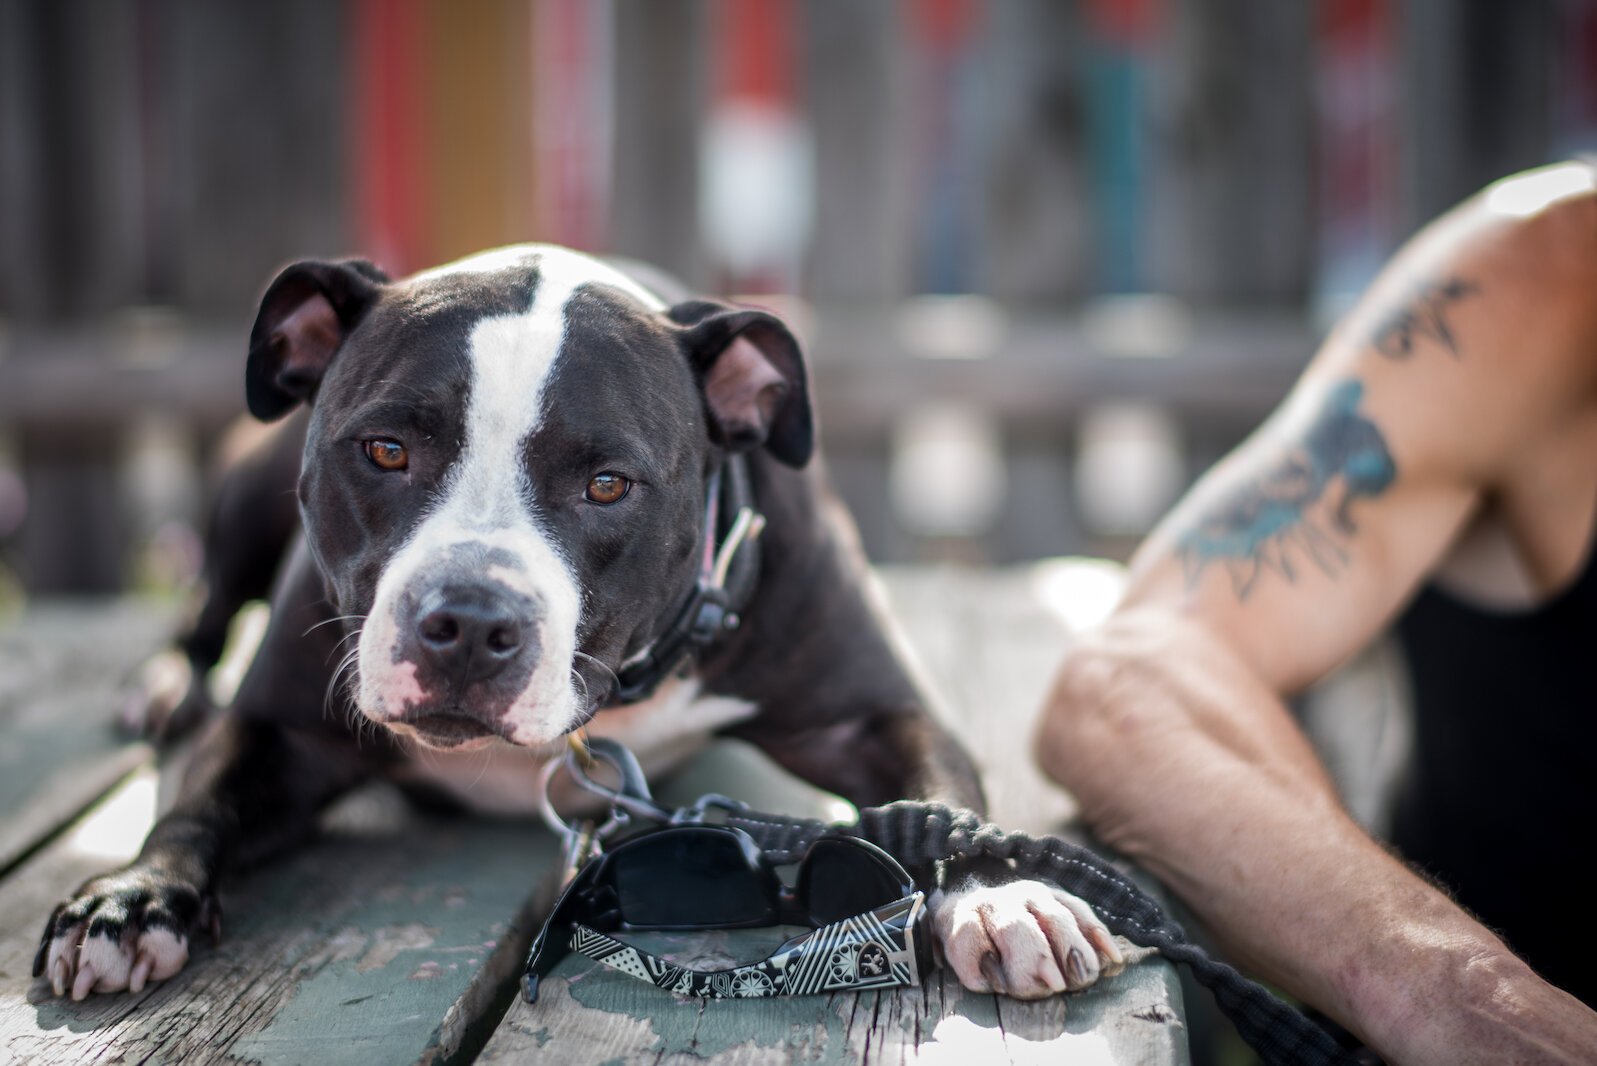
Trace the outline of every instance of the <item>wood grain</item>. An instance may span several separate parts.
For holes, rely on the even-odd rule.
[[[5,870],[93,803],[151,755],[144,745],[131,743],[112,727],[124,683],[140,662],[165,640],[175,613],[169,607],[132,600],[86,606],[59,604],[31,608],[0,630],[0,813],[0,872]]]
[[[1187,1059],[1179,990],[1162,961],[1140,964],[1082,993],[1032,1004],[968,991],[938,972],[924,988],[887,992],[727,1001],[704,1001],[671,995],[646,983],[570,956],[547,978],[536,1006],[516,1000],[478,1061],[486,1064],[525,1061],[541,1048],[559,1048],[562,1063],[585,1066],[613,1061],[662,1063],[706,1059],[725,1066],[798,1062],[962,1064],[994,1062],[1185,1063]],[[717,968],[758,957],[782,938],[762,931],[694,935],[637,934],[631,939],[674,960],[703,968]]]
[[[324,837],[292,859],[266,867],[222,892],[226,927],[220,944],[198,943],[184,972],[141,993],[93,996],[80,1004],[58,999],[28,972],[43,922],[56,900],[84,879],[131,857],[153,812],[153,780],[145,774],[0,885],[0,1061],[40,1063],[187,1061],[359,1064],[441,1061],[459,1054],[474,1022],[500,1009],[501,996],[524,961],[532,932],[527,899],[555,857],[554,840],[540,827],[481,819],[432,819],[409,813],[398,796],[381,790],[359,795],[333,813]]]

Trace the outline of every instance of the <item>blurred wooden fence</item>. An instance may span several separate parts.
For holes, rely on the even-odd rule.
[[[1169,415],[1181,432],[1189,473],[1219,454],[1273,403],[1313,347],[1306,307],[1366,269],[1415,225],[1492,178],[1587,143],[1597,124],[1595,5],[1574,0],[1328,0],[1298,5],[1225,0],[1086,0],[1051,2],[787,0],[289,0],[221,5],[200,0],[0,0],[0,463],[21,472],[27,520],[0,533],[6,559],[34,590],[103,590],[130,579],[130,552],[151,530],[127,500],[126,453],[140,419],[174,427],[195,468],[239,408],[242,346],[260,287],[285,260],[360,251],[406,270],[499,242],[546,238],[648,258],[711,290],[770,283],[802,294],[831,461],[877,555],[906,559],[941,548],[901,525],[886,492],[896,420],[929,400],[962,403],[999,427],[1011,504],[959,549],[969,558],[1005,559],[1114,546],[1081,520],[1072,482],[1079,417],[1103,400],[1138,399]],[[801,246],[766,272],[735,269],[705,240],[703,128],[742,92],[793,115],[808,151],[813,221]],[[928,359],[905,334],[906,299],[928,291],[990,297],[1002,348],[981,359]],[[1168,294],[1182,325],[1158,360],[1118,360],[1097,300],[1118,293]]]

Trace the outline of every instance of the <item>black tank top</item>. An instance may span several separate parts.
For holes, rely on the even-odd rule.
[[[1439,881],[1549,981],[1597,1008],[1597,878],[1590,873],[1597,839],[1597,544],[1588,544],[1585,565],[1572,583],[1544,604],[1526,611],[1505,612],[1474,607],[1432,586],[1423,590],[1397,625],[1410,664],[1416,721],[1415,751],[1394,812],[1393,839],[1403,855]]]

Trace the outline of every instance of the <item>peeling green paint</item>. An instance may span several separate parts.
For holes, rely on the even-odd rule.
[[[239,1038],[230,1055],[276,1063],[359,1064],[414,1062],[435,1038],[442,1019],[465,990],[515,914],[556,860],[558,850],[550,835],[527,825],[479,821],[431,824],[427,832],[389,840],[323,840],[314,850],[333,852],[321,860],[262,870],[248,888],[247,898],[227,909],[245,916],[233,934],[246,938],[263,927],[313,914],[314,928],[332,935],[304,937],[298,957],[282,961],[304,972],[287,1000],[262,1030]],[[352,871],[356,882],[377,881],[365,897],[349,897],[347,886],[329,883]],[[342,896],[344,907],[327,907]]]

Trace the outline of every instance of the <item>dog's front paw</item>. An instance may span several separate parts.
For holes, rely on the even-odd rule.
[[[72,899],[57,906],[48,920],[34,961],[33,977],[47,976],[55,994],[82,1000],[91,992],[141,991],[149,980],[161,981],[176,974],[187,961],[190,936],[198,927],[209,926],[214,936],[220,936],[220,911],[215,899],[170,874],[137,866],[86,882]]]
[[[166,745],[181,739],[207,720],[215,712],[202,675],[196,675],[188,658],[174,648],[151,656],[126,686],[118,719],[122,731]]]
[[[1020,999],[1040,999],[1062,991],[1075,991],[1091,985],[1100,977],[1119,973],[1125,961],[1109,930],[1083,900],[1038,881],[1024,880],[991,886],[974,882],[953,891],[938,893],[933,900],[933,924],[947,963],[964,986],[976,991],[1002,993]]]

